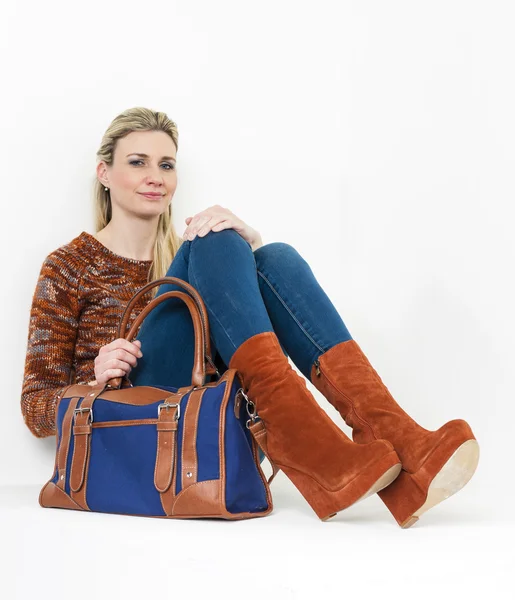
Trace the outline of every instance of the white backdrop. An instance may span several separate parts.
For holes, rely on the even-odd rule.
[[[31,299],[44,256],[85,230],[93,233],[92,194],[96,152],[105,128],[120,111],[137,105],[164,111],[179,125],[178,187],[173,200],[178,234],[185,230],[184,219],[215,203],[226,206],[262,233],[264,243],[281,240],[294,245],[309,263],[349,328],[400,404],[425,427],[434,430],[450,419],[464,418],[472,425],[482,452],[475,478],[448,504],[471,506],[473,514],[509,514],[514,490],[512,433],[515,414],[512,376],[515,303],[513,221],[515,144],[514,7],[509,1],[294,1],[105,2],[91,1],[80,7],[52,0],[2,6],[0,20],[3,83],[0,156],[2,173],[2,332],[3,400],[0,427],[1,483],[42,487],[52,474],[56,439],[35,439],[23,423],[20,401]],[[347,434],[350,430],[316,391],[316,397]]]

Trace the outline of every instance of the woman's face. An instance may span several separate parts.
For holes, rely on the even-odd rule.
[[[108,166],[102,160],[97,167],[97,174],[100,182],[110,189],[110,194],[113,210],[121,209],[126,212],[136,214],[140,216],[155,217],[163,213],[171,201],[177,185],[176,161],[176,147],[171,137],[163,131],[134,131],[118,141],[115,149],[112,166]],[[142,194],[151,193],[158,194],[152,198]]]

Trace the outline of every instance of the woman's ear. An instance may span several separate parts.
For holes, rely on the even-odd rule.
[[[100,161],[97,166],[96,169],[97,177],[101,184],[108,187],[109,181],[107,177],[107,171],[106,166],[104,161]]]

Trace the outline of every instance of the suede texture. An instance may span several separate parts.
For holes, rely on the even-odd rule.
[[[459,446],[469,439],[476,439],[467,422],[461,419],[450,420],[435,431],[426,429],[419,425],[397,403],[355,340],[349,340],[336,345],[318,357],[319,373],[314,363],[311,372],[311,379],[313,384],[339,412],[345,421],[352,429],[352,439],[362,445],[381,438],[391,442],[402,462],[402,471],[398,478],[378,494],[401,525],[424,503],[430,483],[445,463]]]
[[[344,508],[360,498],[384,472],[400,461],[391,444],[384,440],[376,440],[363,444],[356,444],[339,428],[318,404],[307,387],[306,380],[293,369],[283,353],[275,332],[264,332],[247,339],[235,352],[228,367],[237,369],[247,395],[255,404],[257,413],[266,427],[268,451],[272,460],[283,470],[321,518]]]

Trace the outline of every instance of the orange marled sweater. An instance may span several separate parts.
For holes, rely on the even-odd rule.
[[[118,325],[127,302],[143,286],[147,283],[152,261],[131,259],[115,254],[89,233],[84,231],[68,243],[51,252],[43,261],[33,298],[29,322],[27,350],[21,398],[21,409],[25,422],[33,434],[40,438],[55,435],[55,410],[57,393],[71,383],[87,383],[95,379],[94,362],[100,347],[116,339]],[[142,296],[132,312],[130,325],[142,309],[153,298],[154,288]]]

